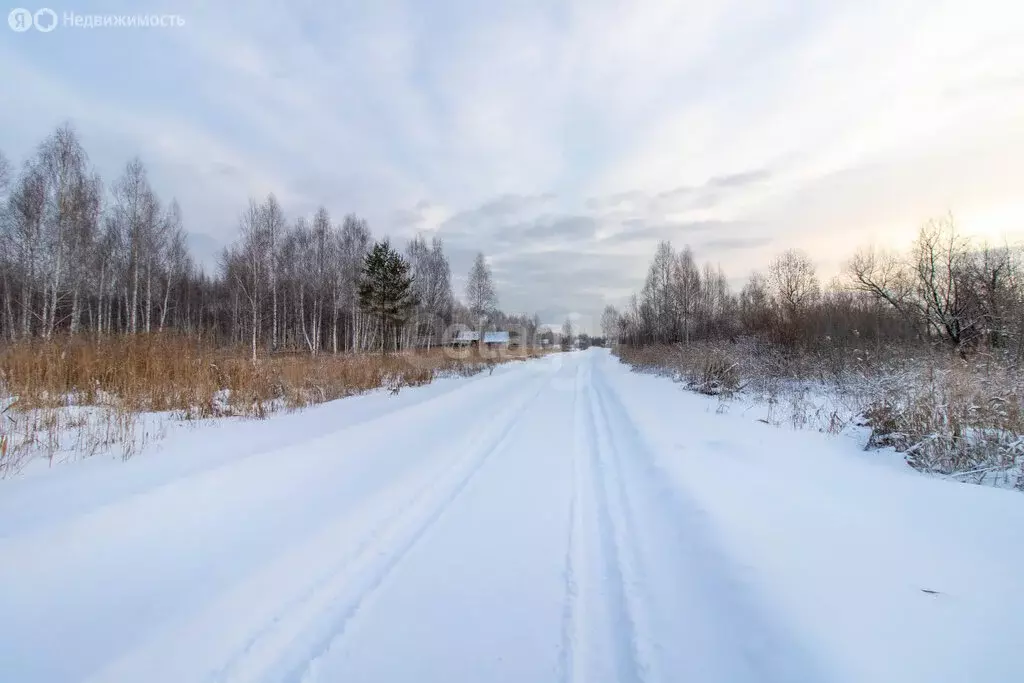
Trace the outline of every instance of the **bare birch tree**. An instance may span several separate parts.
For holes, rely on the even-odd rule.
[[[224,268],[233,276],[234,282],[245,299],[249,309],[250,341],[252,361],[257,358],[263,299],[267,276],[266,257],[269,241],[263,218],[263,210],[254,200],[250,200],[248,209],[241,215],[239,223],[240,238],[238,243],[227,251],[224,258]]]
[[[451,312],[453,296],[452,292],[450,267],[443,251],[443,244],[440,238],[435,236],[429,246],[422,235],[418,235],[410,241],[406,251],[413,278],[413,285],[418,303],[414,316],[412,336],[417,339],[424,334],[427,348],[440,341],[440,335]]]
[[[474,318],[474,324],[478,330],[482,332],[488,318],[497,308],[497,297],[493,283],[492,272],[482,252],[478,253],[469,274],[466,289],[466,299],[469,310]]]

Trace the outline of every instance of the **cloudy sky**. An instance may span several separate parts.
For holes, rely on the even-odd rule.
[[[130,156],[141,154],[162,197],[179,197],[194,247],[206,261],[234,236],[238,213],[248,198],[274,191],[292,217],[325,204],[337,218],[350,211],[367,217],[376,234],[404,238],[420,230],[444,237],[459,287],[474,251],[482,250],[493,264],[503,309],[534,312],[553,322],[572,311],[586,318],[638,288],[658,239],[692,245],[699,259],[720,262],[737,283],[788,246],[804,248],[828,279],[858,244],[905,245],[923,220],[952,210],[964,231],[995,240],[1024,238],[1024,4],[1016,0],[859,0],[541,1],[417,0],[189,2],[82,2],[54,3],[56,14],[176,14],[185,26],[169,28],[73,28],[17,33],[0,25],[0,148],[13,160],[22,160],[57,123],[72,120],[99,170],[111,180]]]

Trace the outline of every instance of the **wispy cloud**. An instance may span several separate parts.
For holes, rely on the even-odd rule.
[[[904,240],[927,216],[953,209],[968,229],[988,235],[1024,223],[1017,179],[1024,176],[1024,10],[1000,0],[872,0],[672,3],[651,1],[581,0],[481,3],[386,0],[372,3],[254,0],[243,9],[195,0],[173,7],[187,22],[180,30],[75,29],[0,35],[0,148],[17,160],[60,121],[75,121],[99,170],[110,180],[132,154],[143,155],[161,192],[180,197],[190,230],[208,250],[230,240],[246,197],[274,190],[292,216],[324,204],[337,216],[353,210],[396,238],[427,230],[447,240],[458,275],[477,249],[493,257],[505,305],[521,310],[590,311],[639,285],[651,249],[661,238],[692,244],[699,257],[719,261],[735,276],[764,265],[778,248],[803,246],[828,270],[857,242]],[[135,14],[167,8],[118,0],[88,11]]]

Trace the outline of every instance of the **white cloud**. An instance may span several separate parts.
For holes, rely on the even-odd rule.
[[[1024,9],[1010,0],[911,0],[624,2],[617,0],[450,4],[389,0],[351,5],[255,0],[242,11],[198,1],[177,9],[188,21],[180,32],[132,43],[134,58],[168,83],[167,90],[133,87],[117,33],[46,36],[50,43],[7,40],[0,47],[0,147],[16,159],[58,122],[73,118],[108,179],[134,152],[144,156],[162,193],[181,197],[190,229],[226,242],[246,197],[274,190],[292,214],[324,204],[336,215],[358,211],[378,230],[402,236],[425,230],[451,239],[454,263],[479,248],[495,257],[515,307],[566,311],[619,297],[641,281],[648,254],[659,238],[692,243],[700,258],[719,260],[735,276],[765,264],[777,248],[803,246],[833,271],[845,249],[871,239],[902,241],[927,217],[953,209],[966,229],[991,237],[1024,222],[1018,181],[1024,169]],[[578,265],[553,285],[535,271],[559,262]],[[531,198],[515,215],[500,212],[501,204]]]

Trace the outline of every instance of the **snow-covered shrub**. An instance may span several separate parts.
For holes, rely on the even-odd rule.
[[[1020,485],[1024,448],[1024,383],[1017,367],[1012,363],[990,357],[965,360],[948,356],[931,358],[877,380],[872,397],[864,411],[865,424],[871,428],[868,447],[891,447],[905,454],[908,462],[918,469],[1003,484]]]
[[[731,341],[637,348],[619,347],[618,354],[636,369],[670,376],[692,390],[726,399],[739,394],[744,402],[765,406],[765,423],[837,433],[853,423],[869,428],[866,448],[892,448],[906,455],[907,462],[917,469],[989,484],[1024,487],[1024,372],[1015,357],[978,353],[965,360],[943,348],[893,345],[859,349],[823,343],[810,350],[785,348],[754,338],[741,338]]]
[[[741,375],[738,360],[725,349],[706,344],[695,344],[690,346],[651,346],[639,348],[620,347],[620,355],[637,370],[670,376],[673,380],[683,383],[690,389],[708,395],[729,397],[741,388]]]
[[[738,367],[739,362],[723,352],[712,349],[696,358],[694,364],[688,369],[688,385],[694,390],[703,394],[716,396],[721,395],[730,396],[741,388],[741,379]]]

